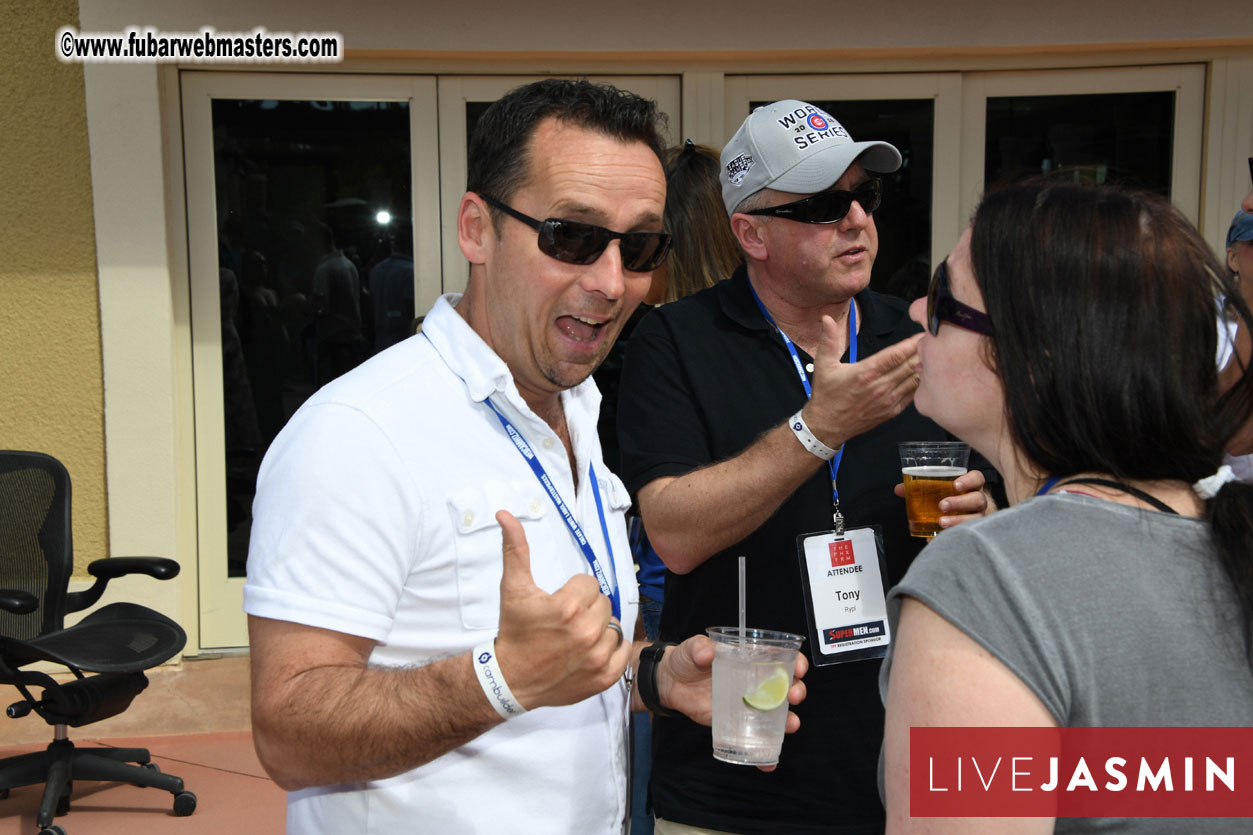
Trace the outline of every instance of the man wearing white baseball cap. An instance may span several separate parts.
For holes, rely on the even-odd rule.
[[[722,153],[722,194],[729,215],[733,215],[743,201],[766,190],[802,194],[826,191],[855,162],[868,171],[890,174],[901,166],[902,156],[890,143],[875,141],[855,142],[839,122],[815,106],[796,100],[784,100],[758,109],[746,119]]]
[[[805,102],[787,99],[758,109],[749,116],[722,152],[722,196],[747,264],[712,288],[654,310],[640,323],[628,346],[620,394],[619,430],[625,481],[638,500],[650,537],[668,568],[660,637],[671,642],[737,620],[738,556],[747,557],[747,625],[803,635],[810,666],[808,702],[796,709],[803,726],[784,744],[777,771],[766,774],[713,759],[709,732],[681,717],[655,717],[650,788],[659,833],[878,833],[885,825],[875,780],[884,719],[876,679],[889,640],[880,615],[885,585],[896,583],[924,541],[910,538],[903,503],[893,490],[900,480],[898,440],[945,440],[945,432],[913,409],[919,327],[908,318],[905,302],[867,289],[878,243],[873,216],[883,192],[878,175],[901,166],[899,150],[884,141],[856,142],[832,116]],[[945,500],[945,528],[984,512],[984,475],[974,468],[956,482],[962,494]],[[842,606],[828,606],[830,582],[841,582]],[[855,547],[837,560],[839,533]]]

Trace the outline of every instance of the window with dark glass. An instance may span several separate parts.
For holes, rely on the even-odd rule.
[[[279,430],[313,391],[410,332],[414,314],[409,107],[408,102],[215,99],[212,104],[216,195],[227,491],[228,574],[243,576],[251,521],[250,511],[259,461]]]
[[[1121,184],[1146,189],[1169,197],[1171,188],[1175,91],[1127,93],[988,97],[986,108],[985,158],[984,183],[986,188],[1038,175],[1061,176],[1077,182]]]

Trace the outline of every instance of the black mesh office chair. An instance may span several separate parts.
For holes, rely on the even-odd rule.
[[[178,575],[179,565],[162,558],[122,557],[95,560],[87,568],[97,581],[85,592],[67,592],[73,566],[70,481],[67,470],[55,458],[35,452],[0,451],[0,684],[14,685],[25,698],[7,707],[8,717],[19,718],[33,711],[55,727],[53,740],[46,750],[0,760],[0,799],[8,798],[10,788],[47,783],[36,818],[42,835],[64,835],[64,829],[52,824],[53,816],[68,813],[73,780],[116,781],[171,791],[175,816],[194,812],[196,799],[180,778],[160,772],[146,749],[75,748],[65,731],[122,713],[149,682],[143,672],[166,661],[182,649],[187,638],[178,624],[149,608],[122,602],[106,605],[67,629],[63,617],[97,603],[110,579],[139,572],[164,581]],[[68,667],[76,679],[62,684],[42,672],[20,669],[45,660]],[[32,695],[31,687],[43,687],[41,696]]]

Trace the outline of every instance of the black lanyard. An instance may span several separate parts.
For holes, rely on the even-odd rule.
[[[1115,480],[1090,477],[1081,477],[1060,481],[1056,476],[1045,482],[1036,495],[1043,495],[1055,487],[1060,487],[1071,484],[1088,484],[1107,487],[1125,492],[1149,504],[1159,511],[1177,515],[1177,511],[1150,494],[1132,486]]]

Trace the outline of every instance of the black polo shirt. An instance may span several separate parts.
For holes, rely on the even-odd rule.
[[[629,342],[621,383],[618,426],[626,485],[633,493],[658,477],[675,476],[735,456],[802,407],[807,398],[779,333],[764,319],[753,298],[743,266],[731,278],[690,297],[656,308],[640,322]],[[654,718],[650,790],[656,814],[668,820],[737,833],[881,833],[885,820],[875,780],[885,718],[878,692],[879,660],[812,667],[806,678],[808,697],[796,710],[803,723],[799,732],[786,738],[778,769],[770,774],[713,759],[710,730],[682,718]],[[796,539],[799,534],[828,530],[833,526],[828,467],[822,466],[753,534],[684,575],[666,574],[661,639],[680,641],[713,625],[734,625],[738,618],[738,555],[746,555],[748,625],[808,635]],[[924,541],[909,536],[903,501],[892,492],[900,477],[897,441],[947,439],[945,432],[910,406],[902,414],[847,442],[838,476],[840,503],[848,528],[878,525],[882,531],[891,585],[899,581]],[[858,357],[865,358],[919,331],[901,300],[866,290],[856,295],[859,310]]]

